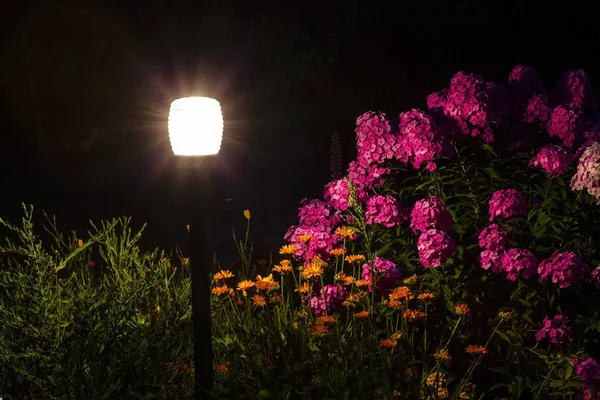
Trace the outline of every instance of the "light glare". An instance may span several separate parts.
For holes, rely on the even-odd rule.
[[[175,100],[171,104],[168,122],[168,127],[170,140],[173,151],[176,156],[192,156],[213,155],[219,153],[223,132],[223,118],[220,103],[215,99],[204,97],[187,97]]]

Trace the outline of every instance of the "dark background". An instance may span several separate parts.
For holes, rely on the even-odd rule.
[[[85,230],[88,220],[124,215],[133,216],[133,226],[149,223],[142,245],[149,247],[173,248],[186,242],[186,216],[181,202],[182,191],[168,139],[166,121],[170,101],[181,96],[202,95],[217,98],[222,105],[226,123],[215,192],[218,203],[211,222],[212,242],[224,264],[231,262],[232,228],[241,235],[245,226],[242,209],[252,210],[253,237],[258,252],[265,253],[280,244],[287,228],[295,222],[299,200],[322,196],[323,185],[329,181],[329,144],[332,131],[340,132],[345,165],[354,158],[354,122],[361,113],[374,109],[395,113],[425,105],[425,96],[447,86],[453,74],[460,70],[483,74],[487,80],[505,83],[511,67],[520,62],[535,67],[550,88],[565,68],[585,68],[594,82],[600,80],[600,34],[591,8],[583,2],[477,1],[268,1],[259,0],[83,1],[5,1],[0,17],[0,216],[15,222],[21,217],[20,202],[26,202],[57,216],[60,230]],[[93,142],[93,131],[104,133]]]

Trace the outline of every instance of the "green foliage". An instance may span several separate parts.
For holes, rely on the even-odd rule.
[[[0,244],[0,344],[0,393],[7,399],[74,399],[189,398],[193,387],[191,314],[189,269],[181,257],[177,267],[162,251],[142,252],[136,245],[143,230],[132,231],[129,218],[120,218],[92,226],[85,239],[79,239],[75,232],[66,238],[58,232],[55,219],[45,218],[42,232],[35,231],[33,207],[24,207],[25,213],[19,226],[0,219],[0,224],[8,234],[5,243]]]

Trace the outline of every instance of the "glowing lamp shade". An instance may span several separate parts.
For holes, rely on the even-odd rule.
[[[168,128],[170,140],[173,151],[176,156],[194,156],[213,155],[218,153],[220,149],[223,133],[223,118],[220,103],[215,99],[204,97],[188,97],[175,100],[171,103],[168,124]]]

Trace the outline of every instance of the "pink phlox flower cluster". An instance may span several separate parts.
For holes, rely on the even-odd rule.
[[[591,280],[594,284],[596,288],[596,289],[600,289],[600,265],[594,269],[591,273],[590,276]]]
[[[489,250],[483,250],[478,257],[479,262],[481,267],[485,270],[489,270],[491,268],[493,273],[500,273],[502,270],[502,258],[503,254],[500,252]]]
[[[448,260],[457,250],[456,242],[445,232],[435,229],[428,229],[420,235],[417,242],[417,247],[420,261],[424,268],[434,267],[438,267],[448,261]]]
[[[396,198],[389,195],[377,195],[368,199],[365,213],[366,223],[370,225],[375,223],[380,224],[388,228],[399,225],[408,218],[407,214]]]
[[[553,283],[558,285],[559,288],[567,288],[580,282],[585,276],[588,271],[588,268],[584,261],[572,251],[562,251],[556,250],[550,258],[543,260],[538,267],[538,272],[542,279],[550,278]]]
[[[311,259],[316,256],[320,257],[324,260],[328,260],[330,257],[330,251],[342,240],[339,236],[329,232],[320,231],[310,227],[292,226],[283,238],[291,244],[295,245],[297,250],[294,254],[294,259]],[[311,235],[312,239],[307,243],[305,243],[299,239],[303,235]]]
[[[489,221],[492,222],[496,217],[507,218],[526,214],[527,206],[523,195],[518,191],[514,189],[507,189],[505,190],[499,190],[494,192],[489,202]]]
[[[537,260],[531,252],[525,249],[511,248],[502,255],[501,262],[501,269],[507,273],[507,278],[512,281],[515,281],[520,274],[526,279],[528,279],[535,274],[537,265]]]
[[[571,179],[570,188],[573,190],[582,190],[586,189],[588,193],[596,199],[598,205],[600,205],[600,142],[594,142],[584,150],[579,160],[576,173]]]
[[[339,179],[334,181],[330,182],[325,186],[324,193],[324,197],[326,204],[336,210],[343,211],[348,210],[350,203],[350,194],[348,182],[346,179]]]
[[[564,174],[572,159],[572,157],[565,149],[560,146],[552,145],[546,145],[531,159],[529,165],[539,167],[545,170],[552,179]]]
[[[547,130],[550,137],[556,137],[560,139],[565,147],[572,147],[575,143],[575,141],[580,139],[584,126],[584,115],[581,108],[573,104],[566,104],[564,105],[559,105],[553,109],[548,125]]]
[[[583,394],[582,398],[585,400],[595,400],[600,399],[600,365],[596,360],[589,358],[582,360],[573,357],[570,361],[574,366],[575,374],[581,379],[582,383],[581,390]]]
[[[536,340],[539,341],[546,339],[553,344],[563,344],[571,339],[571,332],[568,326],[569,318],[561,314],[558,314],[551,318],[547,315],[543,320],[541,329],[535,335]]]
[[[402,274],[398,269],[395,263],[380,257],[376,257],[373,261],[373,265],[376,272],[377,280],[376,285],[376,291],[380,293],[385,293],[396,287],[400,282],[401,284],[403,278]],[[367,263],[362,265],[361,279],[368,281],[373,281],[372,273],[373,267]],[[369,291],[372,290],[370,286]]]
[[[540,79],[535,69],[529,66],[519,64],[514,67],[509,74],[508,80],[509,86],[509,92],[514,104],[518,105],[522,104],[533,95],[536,94],[543,93],[544,89]]]
[[[344,297],[347,291],[346,288],[340,285],[325,285],[321,290],[317,290],[308,296],[308,304],[314,315],[331,315],[331,314],[339,311],[343,306]]]
[[[564,72],[556,87],[556,92],[557,100],[561,103],[571,103],[578,107],[585,108],[590,107],[593,102],[593,91],[590,78],[586,72],[582,69],[575,70],[569,70]]]
[[[411,212],[410,219],[410,226],[414,233],[420,232],[422,233],[429,229],[434,228],[446,232],[450,231],[453,226],[453,222],[452,218],[440,200],[435,196],[429,196],[416,202]]]
[[[524,121],[527,123],[533,123],[537,122],[542,124],[546,124],[550,119],[552,113],[552,109],[550,108],[547,95],[542,94],[534,94],[527,102],[525,110]]]
[[[491,224],[485,228],[481,231],[478,237],[479,246],[483,249],[488,250],[495,252],[499,252],[505,249],[508,243],[509,239],[508,233],[503,229],[496,224]]]
[[[328,206],[325,202],[317,199],[310,200],[306,199],[301,200],[302,207],[299,208],[299,226],[306,227],[313,227],[321,231],[331,231],[332,228],[338,224],[339,220],[337,216]]]
[[[356,189],[358,198],[362,201],[366,200],[366,192],[373,188],[385,184],[385,177],[391,173],[390,169],[382,167],[376,164],[372,164],[366,167],[355,161],[349,162],[348,173],[348,179],[352,182]]]
[[[399,139],[395,134],[391,133],[391,127],[386,115],[382,113],[370,111],[360,116],[357,120],[356,134],[357,138],[357,149],[358,151],[357,160],[363,167],[367,167],[372,163],[378,164],[382,163],[386,160],[395,158],[397,151],[401,148]]]
[[[420,168],[423,162],[431,162],[434,158],[450,153],[452,148],[448,137],[443,136],[434,119],[431,115],[419,109],[415,109],[400,114],[400,120],[399,129],[402,140],[403,149],[410,160],[414,168]],[[436,168],[429,164],[428,169]]]

